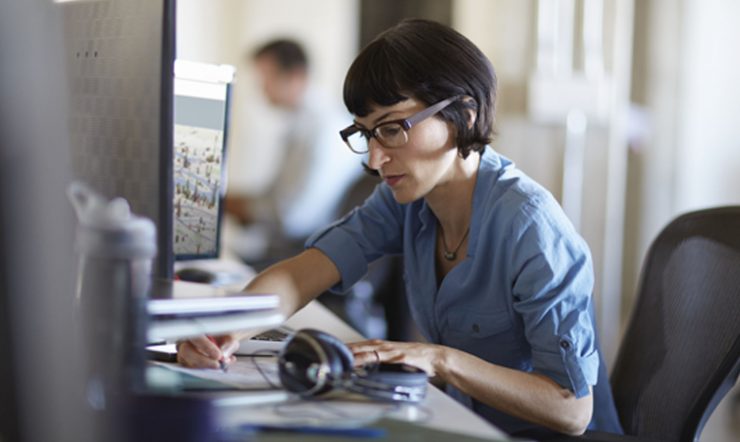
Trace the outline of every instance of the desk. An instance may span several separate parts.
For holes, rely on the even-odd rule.
[[[429,385],[427,396],[419,408],[415,407],[401,407],[387,416],[390,417],[409,420],[415,420],[413,414],[417,412],[432,413],[419,424],[430,428],[472,436],[491,439],[507,439],[506,435],[470,410],[461,405],[434,386]],[[295,329],[306,328],[316,328],[332,334],[347,342],[357,341],[363,339],[361,335],[350,327],[317,301],[313,301],[306,307],[289,319],[285,324]],[[249,406],[228,406],[220,409],[220,417],[228,424],[234,424],[244,419],[244,413],[249,413]],[[260,405],[251,407],[253,413],[260,413],[275,414],[274,405]],[[381,410],[387,404],[373,405]],[[362,403],[366,408],[373,406]]]
[[[476,437],[492,439],[508,439],[505,433],[495,427],[469,409],[463,406],[434,386],[429,385],[427,396],[421,405],[424,410],[428,410],[432,414],[420,424],[433,429],[463,434]],[[335,336],[345,342],[351,342],[364,339],[361,335],[317,301],[312,301],[303,309],[291,317],[285,324],[295,329],[308,328],[319,329]],[[274,410],[273,406],[246,406],[231,406],[222,408],[221,417],[228,423],[239,422],[250,407],[254,413],[258,407],[260,412]],[[216,264],[220,261],[232,266],[238,259],[225,247],[221,247],[224,255]],[[231,291],[237,291],[244,287],[248,281],[242,279],[222,288]],[[390,414],[389,417],[403,418],[408,416]],[[413,412],[412,407],[407,407],[403,412]],[[226,231],[224,237],[229,236],[232,232]],[[246,272],[251,277],[254,273]]]

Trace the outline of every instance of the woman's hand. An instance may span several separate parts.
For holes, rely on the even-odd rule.
[[[209,368],[216,369],[220,368],[219,361],[223,360],[227,365],[234,362],[236,358],[233,354],[239,347],[239,340],[233,335],[226,335],[210,338],[206,336],[202,336],[179,342],[177,348],[178,348],[177,359],[180,364],[187,367],[198,368]]]
[[[438,375],[441,365],[445,362],[446,347],[434,344],[409,342],[396,342],[380,340],[368,340],[349,344],[348,346],[354,355],[356,365],[372,364],[377,362],[396,363],[404,363],[416,367],[425,371],[430,378]]]

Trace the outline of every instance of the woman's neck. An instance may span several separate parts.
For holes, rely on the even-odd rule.
[[[472,213],[472,199],[481,155],[477,152],[471,152],[467,158],[463,159],[458,156],[452,166],[448,178],[443,182],[437,185],[425,198],[428,205],[437,218],[447,237],[452,238],[461,238],[468,229]]]

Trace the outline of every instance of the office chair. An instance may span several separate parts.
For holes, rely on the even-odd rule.
[[[639,289],[631,319],[620,347],[610,380],[618,413],[626,436],[610,435],[606,433],[590,432],[575,440],[600,441],[644,440],[659,441],[697,441],[706,422],[717,405],[737,380],[740,369],[740,206],[702,210],[683,215],[669,223],[652,244],[643,267]]]

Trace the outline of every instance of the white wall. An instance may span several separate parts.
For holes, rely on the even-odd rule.
[[[528,75],[532,59],[532,40],[534,33],[530,24],[534,23],[535,1],[507,0],[456,0],[453,4],[453,11],[454,27],[460,30],[484,52],[494,63],[499,77],[503,79],[512,79],[520,81]],[[496,63],[499,59],[503,63]]]
[[[177,4],[176,37],[177,57],[193,61],[221,64],[237,64],[240,60],[240,52],[237,43],[239,39],[238,18],[246,2],[242,0],[179,0]]]
[[[279,166],[280,146],[275,134],[281,133],[281,114],[269,107],[257,88],[248,55],[262,43],[272,38],[283,37],[293,38],[304,44],[308,53],[314,83],[328,95],[337,105],[341,105],[341,90],[344,76],[358,49],[358,0],[182,0],[178,2],[177,21],[178,58],[196,61],[231,64],[237,67],[237,76],[233,93],[231,128],[229,139],[229,190],[258,194],[269,184]]]
[[[649,118],[649,132],[636,156],[640,186],[638,195],[630,196],[640,200],[638,205],[633,258],[630,263],[632,278],[628,285],[634,289],[637,285],[636,279],[650,243],[671,219],[687,211],[719,205],[740,204],[740,60],[736,55],[740,42],[740,29],[732,18],[740,15],[740,3],[720,0],[685,0],[679,3],[669,0],[652,0],[644,5],[646,35],[643,41],[636,42],[647,47],[645,76],[636,80],[641,82],[645,91],[645,110]]]
[[[683,94],[678,125],[678,142],[676,148],[676,165],[674,205],[673,210],[677,213],[717,205],[740,204],[740,55],[740,27],[737,22],[740,12],[740,2],[729,2],[722,0],[686,0],[684,19],[684,44],[681,48],[681,90]]]

